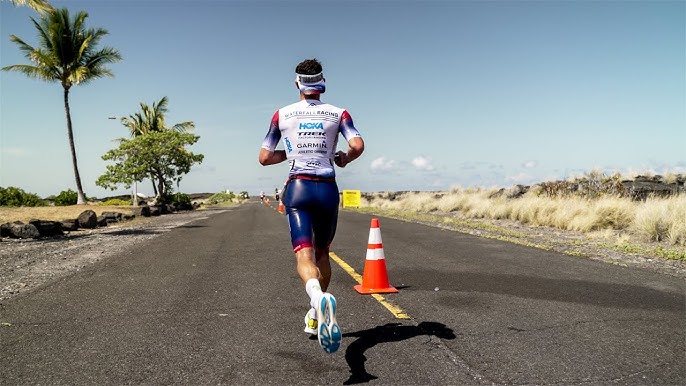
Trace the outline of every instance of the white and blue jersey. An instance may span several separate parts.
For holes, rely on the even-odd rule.
[[[279,141],[283,140],[284,149],[290,166],[289,176],[306,175],[327,178],[335,178],[335,173],[333,160],[336,150],[339,132],[348,141],[355,137],[360,137],[358,130],[354,127],[352,119],[346,110],[317,100],[305,99],[282,108],[275,112],[272,118],[269,130],[262,144],[262,148],[274,151]]]

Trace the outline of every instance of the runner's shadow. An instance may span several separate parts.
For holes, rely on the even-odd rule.
[[[441,323],[435,322],[422,322],[415,326],[406,326],[399,323],[392,323],[361,331],[343,334],[344,337],[356,337],[358,338],[347,346],[345,357],[350,368],[351,374],[349,379],[343,384],[346,385],[365,383],[378,378],[367,372],[365,366],[365,362],[367,359],[364,354],[367,350],[381,343],[396,342],[412,338],[423,335],[430,336],[435,336],[441,339],[455,339],[454,331]]]

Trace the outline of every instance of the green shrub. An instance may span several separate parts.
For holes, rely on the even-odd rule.
[[[13,207],[26,206],[32,207],[39,206],[46,206],[45,202],[35,194],[26,192],[19,188],[13,187],[8,187],[6,188],[0,187],[0,206],[15,206]]]
[[[207,203],[213,205],[219,204],[222,203],[231,203],[236,196],[233,192],[220,192],[214,194],[207,199]]]
[[[56,206],[65,206],[76,205],[78,200],[78,194],[74,191],[70,189],[60,192],[60,194],[55,197],[54,201]]]
[[[100,205],[105,206],[127,206],[132,205],[131,201],[129,200],[125,200],[117,198],[113,198],[105,201],[100,204]]]
[[[190,195],[182,193],[175,193],[171,198],[171,204],[191,205],[191,199]]]

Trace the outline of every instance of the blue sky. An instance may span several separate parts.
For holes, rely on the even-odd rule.
[[[637,172],[686,173],[686,1],[317,1],[101,0],[97,1],[51,1],[55,7],[88,11],[87,26],[108,29],[100,45],[117,48],[124,60],[110,66],[115,76],[72,88],[70,101],[79,166],[86,195],[100,197],[126,192],[123,188],[113,192],[95,186],[94,182],[106,169],[101,156],[129,133],[116,119],[137,112],[141,101],[150,105],[167,95],[169,102],[168,124],[194,120],[200,140],[191,150],[205,155],[205,160],[180,182],[183,192],[249,191],[254,194],[281,186],[287,173],[286,163],[263,168],[256,159],[273,112],[299,98],[293,82],[295,64],[311,56],[322,60],[328,88],[322,100],[348,109],[368,148],[360,159],[338,172],[339,188],[369,191],[404,190],[441,190],[456,186],[504,187],[567,178],[597,169],[628,174]],[[16,186],[44,197],[74,187],[61,86],[4,71],[0,73],[0,186]],[[33,46],[38,42],[30,19],[36,12],[1,0],[0,5],[0,67],[27,62],[8,35],[15,34]],[[150,183],[144,182],[138,190],[151,194]]]

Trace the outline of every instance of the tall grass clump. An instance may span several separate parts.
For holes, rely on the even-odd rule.
[[[529,187],[517,186],[509,189],[453,188],[446,192],[387,192],[368,195],[361,205],[381,209],[420,213],[449,213],[461,219],[505,219],[532,226],[543,226],[586,233],[630,234],[644,241],[665,241],[675,245],[686,246],[686,194],[667,197],[649,197],[644,200],[637,199],[624,185],[625,180],[618,174],[607,176],[596,170],[583,176],[565,181],[547,182]],[[679,181],[681,174],[665,180]]]
[[[669,199],[659,198],[649,198],[637,209],[634,221],[631,226],[631,230],[643,239],[647,241],[666,241],[676,245],[686,245],[686,195],[683,194]]]
[[[409,194],[406,192],[395,193],[391,192],[381,192],[383,193],[378,193],[368,196],[363,197],[361,201],[361,206],[372,207],[387,210],[400,210],[402,206],[403,199]]]
[[[419,213],[427,213],[437,211],[438,207],[437,203],[441,196],[430,192],[416,192],[404,196],[400,206],[401,209]]]
[[[459,212],[463,217],[472,218],[486,218],[501,215],[498,211],[493,209],[498,208],[497,199],[490,199],[493,194],[493,190],[476,188],[469,188],[465,189],[457,188],[453,188],[446,194],[442,195],[437,204],[437,210],[444,212]]]

